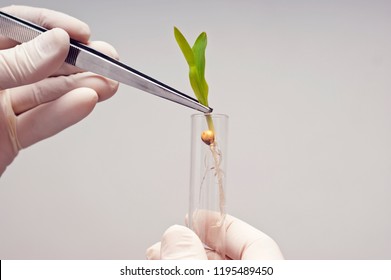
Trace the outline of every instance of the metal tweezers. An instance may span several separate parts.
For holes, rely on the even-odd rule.
[[[70,41],[70,48],[65,62],[75,66],[83,70],[92,72],[139,89],[180,104],[204,113],[208,113],[212,112],[212,108],[202,105],[195,99],[171,87],[136,70],[123,63],[116,60],[71,38]],[[29,41],[48,30],[43,27],[0,11],[0,34],[17,42],[22,43]]]

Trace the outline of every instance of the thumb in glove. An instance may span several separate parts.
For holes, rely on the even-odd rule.
[[[186,260],[184,259],[193,260],[207,260],[208,258],[204,249],[204,247],[201,241],[193,231],[186,227],[178,225],[173,225],[166,230],[163,235],[161,241],[155,244],[146,250],[146,255],[147,259],[152,260]]]
[[[0,51],[0,90],[33,83],[43,79],[54,73],[64,62],[69,50],[69,36],[63,29],[56,28],[42,34],[35,39],[17,46],[13,48]]]

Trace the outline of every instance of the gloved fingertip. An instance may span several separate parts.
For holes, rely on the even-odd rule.
[[[89,45],[90,47],[95,49],[105,54],[110,57],[114,58],[115,60],[119,60],[119,55],[115,48],[113,46],[106,42],[102,41],[93,41],[89,43]]]
[[[277,243],[273,239],[266,235],[265,235],[250,244],[246,247],[244,247],[245,250],[243,251],[241,259],[246,260],[264,259],[265,260],[283,260],[284,257]]]
[[[173,225],[171,226],[164,232],[163,237],[166,235],[177,234],[183,232],[187,232],[185,231],[189,230],[187,227],[179,225]]]
[[[159,260],[160,258],[160,251],[161,243],[159,242],[157,242],[146,250],[146,259],[149,260]]]
[[[106,85],[105,89],[106,89],[103,93],[102,91],[98,92],[99,99],[98,102],[100,102],[112,97],[118,90],[120,84],[117,81],[109,79],[105,79],[107,87]]]
[[[87,24],[83,22],[79,22],[78,32],[77,36],[77,40],[81,41],[83,43],[87,43],[91,35],[91,30],[88,24]],[[74,36],[74,39],[76,39],[76,36]]]
[[[207,259],[204,247],[201,241],[193,231],[188,228],[184,226],[177,225],[173,225],[164,232],[161,242],[161,250],[160,254],[162,259],[170,259],[174,260],[185,259]]]

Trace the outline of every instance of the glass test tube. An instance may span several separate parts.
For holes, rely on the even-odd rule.
[[[196,114],[191,116],[191,159],[190,188],[189,227],[194,230],[204,243],[205,247],[214,250],[225,260],[225,229],[226,199],[226,179],[227,147],[228,125],[228,116],[221,114]],[[201,137],[202,133],[209,130],[214,134],[214,141],[211,143],[205,143]]]

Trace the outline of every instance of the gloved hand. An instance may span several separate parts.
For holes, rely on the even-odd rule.
[[[148,248],[146,254],[148,260],[161,260],[197,259],[201,260],[216,259],[233,259],[240,260],[263,259],[276,260],[284,258],[278,246],[273,239],[250,225],[230,215],[226,215],[224,227],[225,235],[225,247],[226,257],[219,255],[214,250],[218,241],[221,236],[217,235],[210,235],[205,239],[205,235],[195,232],[186,227],[177,225],[172,226],[165,231],[162,237],[161,241]],[[203,217],[197,222],[210,228],[215,224],[215,220],[211,219],[208,220],[208,214]],[[203,243],[207,245],[211,250],[205,249]],[[195,226],[196,229],[201,227]]]
[[[97,102],[111,97],[118,89],[118,83],[89,72],[83,72],[79,69],[70,65],[64,64],[70,46],[69,41],[70,37],[101,51],[108,55],[118,59],[118,55],[113,47],[103,42],[89,42],[90,32],[88,25],[70,16],[50,10],[23,6],[10,6],[0,10],[43,26],[50,30],[31,41],[20,45],[9,39],[0,36],[0,176],[18,154],[19,150],[51,136],[76,123],[88,115],[93,109]]]

